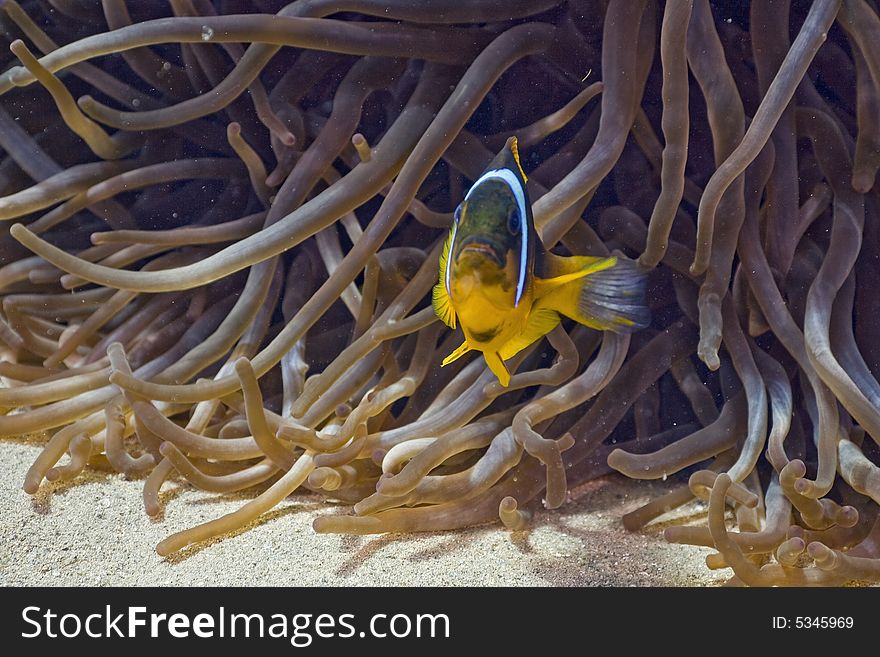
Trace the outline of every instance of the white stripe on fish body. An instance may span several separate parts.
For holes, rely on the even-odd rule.
[[[528,245],[528,233],[526,223],[526,207],[524,190],[515,174],[510,169],[497,169],[488,171],[477,180],[465,196],[465,202],[474,190],[482,183],[490,179],[496,179],[501,180],[507,184],[513,193],[517,202],[520,215],[521,254],[519,278],[517,286],[514,308],[518,306],[525,288]],[[448,260],[446,278],[447,291],[449,291],[449,262]],[[453,226],[453,233],[452,244],[454,244],[455,234]]]

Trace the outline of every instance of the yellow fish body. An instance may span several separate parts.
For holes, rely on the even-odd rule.
[[[442,362],[445,366],[471,350],[481,351],[488,365],[503,386],[508,386],[510,378],[505,361],[549,332],[560,322],[562,315],[593,328],[618,332],[632,332],[649,325],[650,314],[645,302],[645,276],[633,261],[620,257],[558,256],[546,251],[537,236],[526,187],[526,177],[519,163],[516,138],[512,136],[486,170],[470,189],[454,213],[454,221],[440,259],[439,280],[433,291],[433,306],[438,316],[451,328],[461,325],[466,340]]]

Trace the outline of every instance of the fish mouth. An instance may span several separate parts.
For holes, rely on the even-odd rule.
[[[505,254],[501,249],[490,241],[480,236],[470,236],[464,239],[459,254],[459,258],[469,254],[477,255],[488,258],[497,264],[498,267],[503,269],[505,265]]]

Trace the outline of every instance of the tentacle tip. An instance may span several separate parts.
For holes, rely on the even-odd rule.
[[[320,469],[316,469],[316,470],[309,474],[307,478],[307,481],[310,486],[317,488],[322,488],[324,483],[326,479],[326,473],[320,471]]]
[[[108,345],[106,350],[108,355],[115,357],[120,357],[124,356],[124,348],[122,344],[117,341],[113,341]]]
[[[722,553],[718,553],[716,554],[711,554],[706,557],[706,561],[707,567],[711,570],[720,570],[731,567]]]
[[[848,505],[840,508],[837,515],[837,524],[845,528],[850,528],[855,526],[858,522],[859,518],[859,511],[854,507]]]
[[[797,536],[790,539],[790,544],[793,548],[798,550],[802,552],[806,547],[806,543],[803,537]]]
[[[162,557],[166,557],[175,551],[172,544],[170,543],[170,539],[166,539],[157,544],[156,549],[157,554]]]
[[[815,562],[817,567],[823,570],[833,570],[837,565],[838,558],[836,552],[822,543],[817,541],[813,541],[807,547],[807,553]]]
[[[564,452],[573,447],[576,443],[575,439],[570,433],[566,433],[559,438],[556,442],[560,452]]]
[[[96,105],[95,99],[89,94],[85,94],[77,98],[76,102],[78,106],[81,110],[89,115]]]
[[[781,475],[789,476],[793,479],[801,479],[806,473],[806,467],[803,461],[799,459],[794,459],[787,464],[782,470]]]
[[[499,510],[506,513],[509,513],[517,510],[518,505],[516,499],[511,496],[505,496],[501,501],[499,505]]]
[[[9,229],[9,234],[15,239],[20,242],[23,241],[20,239],[32,233],[27,229],[27,227],[20,223],[14,223]]]
[[[716,371],[720,368],[720,360],[718,354],[717,348],[708,348],[702,347],[698,349],[698,356],[702,362],[706,365],[709,370]]]
[[[807,480],[802,478],[798,478],[794,483],[794,488],[796,492],[804,496],[809,496],[812,487],[810,482]]]
[[[332,529],[334,520],[329,516],[319,516],[313,520],[312,525],[313,531],[319,534],[333,533]]]
[[[718,570],[730,567],[722,553],[712,553],[705,556],[705,563],[708,569],[713,570]]]
[[[623,449],[616,448],[607,456],[606,461],[608,466],[615,470],[620,471],[627,454]]]
[[[864,194],[868,193],[872,189],[876,175],[876,170],[872,171],[858,171],[854,172],[851,182],[852,187],[857,193]]]
[[[791,567],[796,565],[797,560],[804,551],[806,546],[805,541],[799,537],[795,537],[787,540],[777,547],[775,553],[777,561],[782,565]]]
[[[265,182],[266,186],[271,188],[279,185],[283,182],[285,178],[285,174],[281,172],[276,169],[266,177]]]

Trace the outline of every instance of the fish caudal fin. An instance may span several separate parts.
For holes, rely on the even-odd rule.
[[[650,312],[645,299],[647,276],[636,262],[622,256],[616,257],[612,267],[594,267],[587,275],[562,285],[552,290],[538,302],[541,307],[549,308],[592,328],[620,333],[631,333],[650,325]],[[562,258],[555,256],[551,262],[556,269],[572,270],[576,264],[587,265],[593,264],[582,261],[595,260],[604,261],[609,259],[580,257]]]
[[[614,267],[597,273],[584,279],[580,293],[577,308],[581,317],[588,321],[581,322],[594,328],[620,333],[631,333],[644,328],[650,324],[651,318],[645,297],[647,276],[635,261],[619,257]]]

